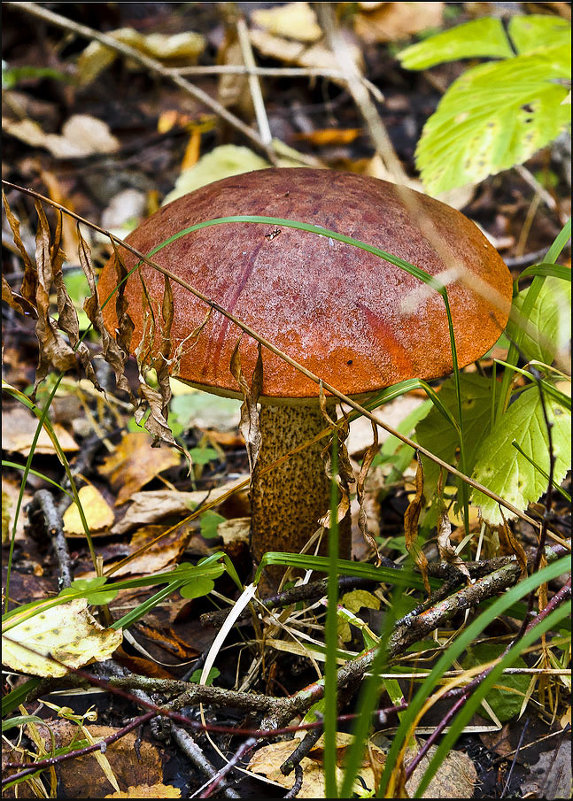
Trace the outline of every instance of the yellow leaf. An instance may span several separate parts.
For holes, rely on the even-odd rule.
[[[65,666],[79,668],[91,662],[104,660],[110,657],[123,640],[121,630],[105,629],[98,623],[87,609],[87,599],[77,599],[70,602],[50,608],[31,617],[9,629],[2,635],[3,663],[12,669],[36,676],[55,677],[62,677],[68,672]],[[44,658],[50,655],[53,659]]]
[[[275,35],[292,39],[302,42],[314,42],[322,37],[322,31],[317,22],[315,13],[308,2],[293,2],[267,9],[257,9],[252,12],[251,19],[257,25]]]
[[[115,520],[113,511],[103,496],[95,487],[89,485],[81,488],[78,494],[90,532],[97,531],[111,527]],[[82,535],[84,531],[78,508],[74,503],[63,514],[64,529],[65,533],[73,535]]]

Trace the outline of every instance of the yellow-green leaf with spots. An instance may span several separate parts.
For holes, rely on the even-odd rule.
[[[87,609],[87,599],[77,599],[68,603],[55,606],[26,619],[8,630],[2,637],[2,660],[5,665],[14,670],[35,676],[54,677],[64,676],[68,672],[67,667],[79,668],[91,662],[107,660],[122,642],[122,630],[105,629],[97,622]]]

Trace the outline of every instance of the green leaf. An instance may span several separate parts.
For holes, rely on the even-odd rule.
[[[188,583],[184,585],[180,588],[180,593],[183,598],[191,599],[201,597],[209,594],[214,589],[214,581],[205,577],[198,576],[194,578]]]
[[[510,18],[508,27],[509,35],[517,52],[521,55],[544,50],[549,46],[564,45],[570,46],[571,26],[567,20],[551,15],[518,15]]]
[[[470,472],[473,466],[478,446],[489,429],[490,424],[492,383],[490,379],[476,374],[460,374],[460,380],[466,463],[466,472]],[[458,433],[435,406],[429,413],[416,427],[416,438],[420,445],[451,464],[455,463],[457,449],[459,445]],[[440,468],[436,463],[422,456],[424,475],[424,494],[427,501],[434,501]],[[458,406],[453,376],[445,381],[439,393],[442,403],[459,423]],[[455,479],[459,489],[460,481]]]
[[[425,125],[416,153],[417,165],[427,190],[433,194],[470,183],[476,183],[491,175],[525,161],[538,150],[556,138],[569,121],[570,111],[562,102],[567,94],[567,88],[558,82],[570,79],[570,51],[568,46],[550,47],[542,53],[519,56],[500,62],[486,64],[468,70],[447,91],[434,114]]]
[[[209,671],[209,672],[205,682],[206,686],[211,686],[216,678],[220,677],[220,672],[217,668],[213,667]],[[202,673],[202,668],[199,668],[193,672],[189,678],[188,681],[192,683],[199,683]]]
[[[548,437],[539,393],[535,385],[523,392],[501,417],[487,437],[482,442],[476,458],[473,478],[521,510],[525,510],[529,502],[537,501],[547,488],[547,479],[513,446],[513,440],[544,472],[549,473]],[[548,417],[552,427],[553,450],[555,459],[554,479],[558,484],[564,479],[570,464],[571,416],[565,409],[554,400],[546,396],[545,401]],[[483,518],[492,525],[502,524],[503,520],[498,503],[475,490],[472,496],[474,502],[480,506]],[[505,517],[513,517],[508,510],[504,510]]]
[[[530,680],[530,675],[503,675],[499,683],[516,691],[515,693],[501,688],[492,688],[485,698],[501,722],[506,722],[518,716],[523,702],[523,697],[527,691]],[[471,647],[462,661],[462,666],[466,669],[481,665],[494,660],[501,656],[505,649],[503,645],[483,643]],[[528,668],[528,664],[519,656],[514,662],[513,667],[520,668]],[[482,707],[480,714],[487,715],[487,711]]]
[[[571,283],[548,275],[543,283],[525,323],[520,344],[520,349],[525,355],[528,361],[537,360],[549,365],[553,362],[558,352],[566,347],[569,341],[571,325]],[[513,302],[516,310],[521,312],[529,287],[518,293]],[[512,329],[515,324],[510,322],[508,329],[511,336],[515,339]]]
[[[209,510],[200,515],[200,526],[201,534],[205,539],[213,538],[218,536],[218,525],[227,519],[212,510]]]
[[[439,63],[466,58],[483,57],[497,57],[501,58],[510,57],[514,54],[500,20],[489,16],[454,27],[407,48],[398,55],[403,67],[413,70],[424,70]]]
[[[208,447],[196,447],[189,450],[193,463],[197,465],[203,465],[218,459],[219,455],[215,449]]]

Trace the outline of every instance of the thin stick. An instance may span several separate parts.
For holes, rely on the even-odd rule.
[[[389,136],[377,110],[361,80],[360,72],[350,54],[348,47],[337,26],[332,3],[314,3],[315,8],[320,25],[324,32],[328,43],[344,75],[349,90],[368,128],[377,152],[392,179],[397,183],[407,185],[409,179],[399,159],[396,154]]]
[[[243,17],[239,17],[236,23],[238,38],[242,55],[247,71],[249,88],[253,102],[258,127],[261,140],[266,147],[270,147],[272,142],[272,136],[261,88],[260,82],[258,77],[253,71],[256,65],[251,45],[247,26]]]

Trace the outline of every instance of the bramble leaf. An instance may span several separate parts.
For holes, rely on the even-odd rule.
[[[482,442],[478,451],[473,474],[474,479],[521,510],[525,510],[529,502],[536,501],[547,489],[547,478],[513,446],[514,439],[519,446],[545,473],[549,473],[549,459],[548,436],[540,396],[536,386],[523,391]],[[559,485],[564,478],[570,465],[571,416],[557,401],[545,396],[545,403],[551,428],[555,463],[553,479]],[[475,490],[472,494],[472,501],[480,506],[483,518],[489,523],[494,525],[503,524],[503,519],[498,504],[492,499]],[[507,510],[503,510],[506,518],[515,516]]]

